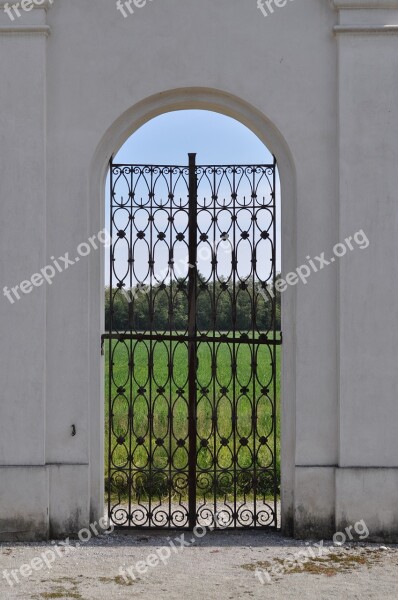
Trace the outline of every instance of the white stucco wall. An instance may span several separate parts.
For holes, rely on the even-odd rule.
[[[30,277],[51,259],[71,252],[103,226],[104,177],[110,156],[137,127],[159,113],[180,108],[208,108],[229,114],[249,126],[276,154],[281,172],[283,273],[293,270],[311,256],[330,254],[335,243],[363,228],[372,242],[367,250],[353,252],[283,295],[283,374],[282,491],[284,531],[298,536],[327,535],[356,520],[365,519],[373,537],[398,540],[398,418],[396,352],[398,345],[397,307],[398,143],[398,0],[295,0],[264,19],[253,0],[154,0],[124,20],[112,0],[54,0],[52,8],[31,10],[12,22],[0,9],[0,224],[0,282],[10,287]],[[102,272],[101,253],[96,253],[12,305],[3,296],[0,305],[1,332],[0,359],[0,538],[30,538],[69,533],[99,517],[102,509],[103,402],[100,348]],[[388,494],[380,491],[380,478],[388,482]],[[70,435],[74,423],[78,434]]]

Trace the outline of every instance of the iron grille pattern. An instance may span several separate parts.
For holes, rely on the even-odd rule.
[[[277,325],[274,283],[276,275],[276,165],[224,166],[196,166],[194,153],[189,155],[189,166],[111,165],[110,172],[110,300],[108,329],[109,380],[108,395],[108,464],[107,485],[109,518],[119,527],[190,528],[199,525],[231,527],[276,527],[277,521],[278,470],[277,466],[277,347],[282,341]],[[124,312],[124,326],[118,330],[115,315],[122,305]],[[246,306],[245,319],[237,315],[239,306]]]

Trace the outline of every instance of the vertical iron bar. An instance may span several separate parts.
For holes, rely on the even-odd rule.
[[[149,421],[149,425],[148,429],[149,433],[149,487],[150,491],[148,499],[148,524],[150,528],[154,524],[152,511],[153,493],[154,486],[153,479],[155,471],[154,467],[153,452],[154,411],[153,394],[154,361],[153,359],[156,342],[153,337],[156,332],[154,329],[154,286],[156,282],[155,277],[155,267],[153,242],[154,234],[154,226],[153,213],[155,204],[154,199],[154,176],[153,178],[154,166],[150,167],[149,211],[151,219],[150,223],[149,260],[149,332],[150,336],[149,345],[148,378],[149,384],[149,411],[148,415]]]
[[[259,474],[257,460],[258,460],[257,443],[257,406],[256,385],[258,373],[258,355],[259,346],[254,344],[250,350],[252,364],[253,386],[252,415],[253,445],[253,458],[254,456],[252,479],[254,483],[253,504],[253,524],[254,528],[258,527],[257,494]],[[256,338],[258,328],[256,315],[257,315],[256,277],[257,273],[256,250],[256,235],[255,220],[257,211],[256,203],[257,199],[256,188],[256,173],[257,169],[253,166],[252,213],[252,285],[252,329],[253,343]]]
[[[189,375],[189,528],[192,529],[196,526],[196,448],[197,438],[196,415],[197,393],[197,347],[195,338],[197,333],[197,303],[196,299],[197,287],[197,198],[196,153],[189,153],[189,273],[188,296],[188,334],[189,338],[188,347]]]
[[[235,529],[237,525],[238,504],[237,489],[238,484],[237,477],[237,416],[238,412],[237,393],[237,347],[235,341],[232,344],[232,353],[233,367],[232,371],[233,381],[232,412],[233,453],[233,497],[234,511],[232,524]],[[232,253],[231,257],[232,265],[232,324],[232,336],[234,341],[238,334],[237,329],[237,314],[236,307],[237,303],[236,288],[238,274],[236,261],[237,255],[236,251],[237,245],[237,219],[239,211],[237,197],[238,191],[236,185],[236,169],[234,166],[233,171],[232,212],[233,219],[232,232]]]
[[[213,432],[213,455],[214,467],[213,472],[214,480],[213,507],[214,513],[213,515],[215,528],[218,526],[218,520],[217,499],[218,487],[217,474],[219,465],[217,459],[217,444],[218,422],[218,408],[216,400],[216,386],[217,364],[217,359],[220,349],[220,343],[216,344],[214,340],[216,333],[216,326],[217,322],[216,313],[216,261],[212,266],[212,284],[213,284],[211,325],[213,329],[213,338],[211,354],[212,382],[213,386],[212,393],[213,398],[212,403],[213,418],[212,422]],[[216,259],[217,252],[216,243],[217,215],[217,198],[216,167],[213,167],[213,188],[212,192],[213,200],[213,223],[212,258]]]
[[[128,401],[129,405],[128,424],[129,437],[128,482],[128,494],[129,514],[128,521],[130,528],[132,524],[132,501],[133,479],[132,443],[132,439],[134,428],[134,415],[133,392],[133,371],[134,357],[136,345],[131,338],[129,341],[129,394]],[[129,298],[128,311],[129,333],[133,334],[133,309],[134,309],[132,292],[133,282],[133,261],[131,263],[133,251],[133,218],[134,214],[133,197],[133,169],[131,166],[130,173],[130,199],[129,210],[130,214],[129,227],[129,248],[128,259],[129,281],[130,291],[128,295]]]
[[[168,492],[168,506],[169,528],[171,528],[174,522],[173,518],[172,499],[173,489],[172,485],[173,479],[173,463],[172,440],[174,423],[173,406],[173,392],[172,388],[173,374],[171,370],[173,367],[173,343],[170,338],[168,346],[168,363],[167,367],[168,371],[169,390],[168,405],[168,434],[169,438],[168,451],[169,466],[168,473],[170,485]],[[170,167],[169,194],[169,200],[170,204],[169,209],[169,235],[170,253],[173,246],[173,169]],[[173,285],[174,263],[169,266],[170,279],[169,302],[169,318],[170,336],[172,335],[175,324],[171,317],[173,309]],[[174,347],[177,351],[178,343]]]
[[[277,489],[278,485],[277,476],[277,397],[276,399],[277,391],[276,383],[277,371],[277,347],[274,343],[273,348],[273,400],[274,404],[273,411],[274,443],[273,445],[274,451],[274,509],[275,527],[277,527],[277,507]],[[276,250],[277,246],[277,220],[276,197],[276,159],[274,155],[273,160],[273,206],[273,265],[272,265],[274,273],[273,300],[273,339],[275,342],[277,333],[276,326],[276,290],[275,286],[276,274],[276,260],[277,254]]]
[[[111,447],[112,441],[112,379],[113,375],[112,362],[112,343],[113,321],[113,291],[112,287],[113,281],[113,244],[111,243],[109,247],[109,331],[108,364],[108,442],[108,519],[111,520],[111,469],[112,451]],[[112,240],[113,230],[113,157],[111,157],[110,162],[110,219],[109,228],[111,241]]]

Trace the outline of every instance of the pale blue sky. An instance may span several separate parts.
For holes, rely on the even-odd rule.
[[[260,140],[245,126],[231,118],[213,112],[197,110],[188,110],[164,114],[150,121],[140,128],[123,146],[116,155],[114,162],[145,164],[158,164],[185,165],[187,161],[187,153],[192,152],[197,152],[197,164],[261,164],[273,162],[272,156]]]

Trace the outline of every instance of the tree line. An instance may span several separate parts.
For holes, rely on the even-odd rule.
[[[201,276],[199,276],[197,296],[197,324],[200,331],[210,330],[229,331],[235,329],[241,331],[249,331],[254,325],[256,330],[265,331],[273,329],[273,311],[275,307],[275,329],[279,331],[281,327],[281,299],[279,291],[275,293],[275,306],[272,299],[272,287],[264,289],[259,282],[248,279],[237,284],[233,293],[232,285],[223,280],[206,284]],[[163,331],[171,329],[175,331],[185,331],[188,326],[188,290],[185,280],[175,280],[168,284],[157,284],[150,287],[137,285],[130,289],[105,288],[105,323],[106,331],[110,330],[110,298],[112,292],[113,300],[113,312],[112,327],[113,331],[148,330],[152,321],[152,330]]]

